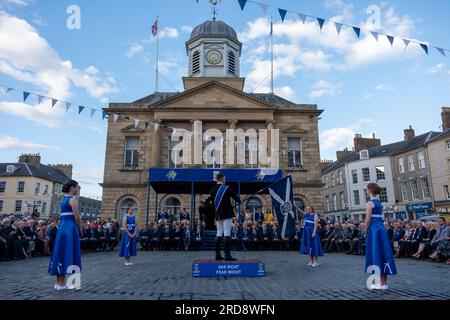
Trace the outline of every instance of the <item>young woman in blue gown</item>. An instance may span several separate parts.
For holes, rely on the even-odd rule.
[[[381,193],[381,189],[376,183],[369,183],[367,187],[367,191],[370,198],[366,206],[366,211],[365,226],[367,231],[366,236],[366,246],[365,267],[366,273],[371,274],[375,271],[375,274],[379,273],[380,278],[375,284],[371,284],[369,289],[384,290],[388,290],[387,279],[388,275],[393,275],[397,274],[396,266],[393,258],[392,247],[383,223],[383,215],[382,217],[383,208],[380,201],[377,196]]]
[[[123,218],[122,223],[122,227],[124,230],[122,238],[120,247],[119,256],[125,258],[125,265],[130,266],[134,264],[130,261],[130,257],[137,255],[137,232],[136,217],[133,215],[131,207],[127,209],[127,215]]]
[[[63,185],[62,190],[65,195],[61,203],[61,214],[60,223],[54,243],[52,254],[48,271],[50,275],[56,276],[56,283],[54,287],[57,291],[68,289],[76,289],[71,285],[66,286],[65,277],[71,274],[77,266],[81,272],[80,240],[79,236],[81,221],[76,197],[79,193],[80,187],[76,181],[72,180]]]
[[[308,207],[305,215],[304,216],[304,230],[303,230],[301,243],[300,252],[305,255],[309,255],[310,259],[308,265],[314,267],[318,267],[318,257],[323,256],[323,252],[319,235],[318,231],[319,221],[318,216],[314,213],[314,209],[312,207]]]

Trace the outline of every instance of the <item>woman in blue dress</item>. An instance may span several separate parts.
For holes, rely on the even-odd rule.
[[[323,256],[323,252],[320,238],[318,232],[319,220],[318,216],[314,213],[314,209],[312,207],[308,207],[305,215],[304,216],[304,230],[303,230],[301,243],[300,252],[305,255],[309,255],[310,259],[308,265],[314,267],[318,267],[318,257]]]
[[[369,289],[384,290],[388,290],[387,280],[387,276],[397,274],[396,266],[394,261],[391,244],[384,226],[382,216],[383,208],[380,201],[377,197],[381,193],[381,189],[376,183],[369,183],[367,187],[367,191],[370,198],[366,206],[366,213],[365,226],[367,231],[366,236],[366,246],[365,267],[366,273],[371,274],[379,275],[379,281],[375,281],[375,284],[369,285]]]
[[[77,289],[72,285],[66,285],[65,276],[81,270],[80,241],[79,236],[81,221],[76,197],[79,193],[80,187],[76,181],[72,180],[63,185],[62,190],[65,194],[61,204],[61,215],[60,223],[54,243],[50,264],[48,269],[48,273],[56,277],[56,283],[54,287],[57,291],[68,289]]]
[[[132,213],[132,209],[128,207],[127,214],[122,221],[122,227],[124,231],[122,237],[120,249],[119,256],[125,258],[125,266],[130,266],[134,264],[130,261],[130,256],[136,256],[137,252],[137,234],[136,217]]]

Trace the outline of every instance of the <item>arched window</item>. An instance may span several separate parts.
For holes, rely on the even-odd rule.
[[[119,214],[120,222],[123,218],[127,213],[127,212],[131,210],[131,211],[135,216],[137,213],[138,206],[137,203],[134,199],[127,197],[120,202],[119,207]]]
[[[292,200],[294,201],[294,205],[300,209],[301,209],[304,213],[306,208],[304,200],[298,197],[296,197]],[[299,216],[301,213],[297,210],[293,211],[296,212],[296,220],[299,220]]]
[[[165,201],[164,208],[167,212],[171,212],[175,214],[178,214],[181,210],[181,205],[180,201],[176,198],[174,197],[170,197]]]
[[[236,63],[235,56],[234,52],[230,51],[228,51],[228,72],[234,75],[236,74]]]
[[[201,51],[197,50],[193,52],[192,57],[192,75],[194,75],[200,73],[200,52]]]
[[[252,197],[246,201],[246,210],[247,208],[250,212],[253,218],[255,217],[255,212],[258,210],[262,210],[262,203],[260,199],[255,197]]]

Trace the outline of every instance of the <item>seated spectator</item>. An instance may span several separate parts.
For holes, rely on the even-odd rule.
[[[22,251],[23,249],[21,243],[18,238],[17,233],[11,226],[11,219],[7,218],[4,218],[0,227],[0,243],[1,241],[0,247],[1,253],[0,251],[1,256],[0,256],[2,260],[6,260],[11,259],[16,260],[24,258]]]
[[[95,228],[94,231],[94,239],[96,242],[95,246],[94,251],[98,249],[99,249],[105,252],[107,243],[106,241],[106,237],[105,233],[101,224],[97,224],[96,230]]]
[[[189,220],[184,220],[185,222],[183,229],[182,236],[183,234],[183,248],[185,251],[189,250],[189,249],[191,245],[191,230]]]
[[[43,255],[49,256],[48,255],[50,254],[49,245],[49,239],[47,231],[48,226],[46,222],[42,220],[38,222],[38,227],[36,231],[37,239],[39,239],[39,243],[42,243],[43,247]]]
[[[331,252],[336,236],[338,236],[340,231],[339,227],[340,227],[338,223],[333,223],[335,224],[331,224],[329,229],[325,236],[324,240],[323,241],[323,247],[325,252]]]
[[[252,232],[250,225],[246,222],[245,222],[242,227],[241,237],[241,249],[244,251],[246,251],[250,249]]]
[[[401,221],[399,220],[397,220],[394,225],[394,235],[392,240],[393,248],[393,252],[396,252],[399,248],[399,243],[403,238],[406,232]]]
[[[203,242],[203,233],[202,226],[199,222],[199,224],[197,224],[197,227],[193,235],[194,236],[193,240],[193,244],[192,248],[196,251],[200,250],[202,248]]]
[[[412,257],[413,253],[417,252],[420,244],[424,238],[425,239],[427,236],[428,232],[423,223],[421,220],[417,220],[416,223],[416,230],[414,234],[414,237],[408,243],[408,251],[409,257]]]
[[[150,243],[150,241],[149,237],[150,231],[148,227],[148,225],[146,225],[139,233],[139,242],[141,246],[141,251],[147,251],[149,247]]]
[[[263,250],[265,251],[269,249],[271,244],[271,230],[268,228],[267,227],[266,223],[262,223],[260,234],[260,237],[259,250]]]
[[[164,228],[161,234],[161,245],[163,250],[170,251],[173,246],[174,234],[173,230],[170,227],[170,225],[168,221],[167,220],[164,224]]]
[[[236,221],[236,223],[233,223],[231,231],[231,244],[233,249],[231,250],[235,250],[240,249],[240,235],[239,230]]]
[[[254,223],[253,225],[252,223],[251,238],[251,242],[250,246],[252,250],[258,250],[260,246],[261,239],[260,228],[259,229],[256,223]]]
[[[182,212],[180,212],[180,222],[184,221],[185,220],[189,221],[190,219],[189,213],[187,211],[185,207],[184,209],[183,207]]]
[[[281,248],[281,236],[279,231],[278,230],[278,226],[275,224],[273,224],[271,230],[272,228],[272,232],[270,237],[271,239],[270,249],[273,250],[280,250]]]
[[[434,260],[443,259],[448,264],[449,264],[450,234],[450,228],[447,223],[445,217],[441,217],[437,220],[438,226],[439,226],[435,235],[431,242],[431,248],[435,250],[430,257],[434,262]]]
[[[20,220],[16,221],[15,221],[12,227],[16,232],[16,233],[18,239],[21,243],[22,252],[21,253],[23,257],[27,258],[27,259],[31,257],[31,252],[34,251],[35,247],[35,243],[32,238],[28,237],[25,233],[24,229],[26,225],[24,221]]]
[[[300,243],[302,236],[303,228],[302,230],[302,226],[300,223],[296,225],[296,231],[294,235],[289,239],[289,248],[293,250],[298,251],[300,248]]]
[[[115,248],[118,242],[118,233],[116,229],[114,224],[110,223],[112,224],[109,224],[108,228],[105,234],[106,244],[108,245],[109,249],[109,251],[113,251]]]
[[[160,249],[161,233],[158,224],[154,224],[151,230],[151,232],[149,236],[150,242],[150,250],[155,251],[159,251]]]
[[[273,215],[270,209],[267,209],[264,215],[264,222],[268,225],[272,225],[273,221]]]
[[[352,222],[349,225],[349,230],[346,238],[344,244],[345,248],[344,249],[347,255],[348,254],[352,254],[355,250],[355,244],[357,243],[359,231]]]

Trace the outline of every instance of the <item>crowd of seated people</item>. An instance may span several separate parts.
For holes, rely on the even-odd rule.
[[[47,256],[51,255],[59,224],[59,218],[39,219],[39,215],[26,213],[20,216],[3,214],[0,218],[0,261],[26,259],[38,256]],[[84,252],[102,250],[114,250],[119,240],[120,228],[119,224],[111,219],[105,220],[83,219],[80,231],[80,247]]]
[[[436,222],[428,222],[424,223],[419,220],[407,221],[409,220],[396,220],[392,222],[385,221],[384,225],[392,246],[393,252],[396,258],[412,258],[416,259],[429,258],[434,261],[444,261],[449,265],[450,230],[448,223],[444,217],[439,217]],[[365,255],[365,242],[366,232],[364,224],[350,219],[341,222],[327,221],[321,220],[321,226],[319,232],[321,239],[323,248],[325,253],[336,252],[340,252],[348,254]]]

